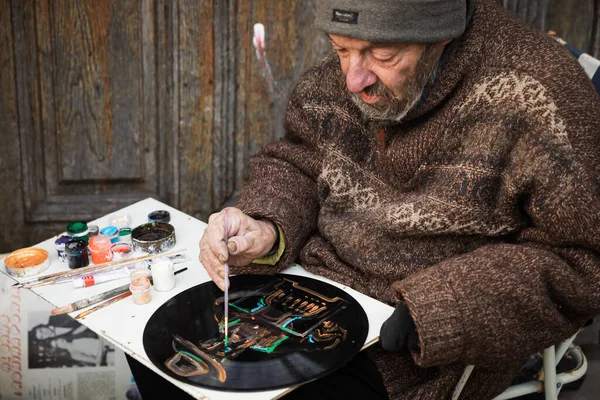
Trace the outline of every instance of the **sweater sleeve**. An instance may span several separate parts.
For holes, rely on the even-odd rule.
[[[281,237],[285,238],[285,245],[281,248],[276,263],[254,263],[248,266],[233,268],[234,273],[272,274],[279,271],[287,266],[297,258],[302,247],[311,233],[315,230],[317,225],[318,203],[316,179],[321,163],[321,153],[317,145],[317,132],[313,128],[300,100],[302,91],[307,86],[300,83],[292,94],[286,114],[285,135],[280,141],[263,147],[250,161],[249,181],[240,193],[237,207],[253,218],[268,218],[280,228]]]
[[[512,191],[518,208],[527,223],[508,243],[489,245],[443,261],[405,279],[392,283],[392,287],[398,296],[406,302],[415,321],[420,338],[420,352],[413,355],[417,364],[425,367],[461,361],[468,364],[488,366],[497,362],[524,358],[574,334],[588,318],[600,313],[600,198],[600,152],[598,136],[600,129],[598,99],[591,95],[582,97],[575,107],[559,104],[535,120],[531,120],[528,128],[513,148],[502,177],[506,192]],[[527,118],[530,112],[526,110],[519,118]],[[540,97],[549,94],[538,89]],[[553,116],[553,110],[561,110]]]

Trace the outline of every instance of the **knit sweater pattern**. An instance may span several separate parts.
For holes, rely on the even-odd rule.
[[[504,390],[527,357],[574,334],[588,318],[600,312],[600,101],[584,71],[560,44],[519,22],[489,0],[476,0],[472,20],[463,36],[453,41],[443,55],[440,76],[426,88],[426,95],[401,123],[389,124],[365,120],[350,98],[336,54],[331,54],[305,74],[292,93],[287,112],[285,138],[262,149],[251,159],[249,181],[240,194],[238,207],[252,217],[269,218],[281,227],[286,240],[286,249],[276,266],[254,265],[233,269],[238,273],[276,273],[295,261],[311,272],[330,278],[393,306],[402,299],[407,304],[419,332],[420,352],[388,353],[375,344],[368,351],[380,370],[391,399],[449,399],[466,365],[475,366],[460,399],[490,399]]]

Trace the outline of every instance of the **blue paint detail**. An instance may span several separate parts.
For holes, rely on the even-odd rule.
[[[254,312],[264,307],[264,305],[263,304],[259,304],[258,306],[252,309],[251,308],[251,312]]]
[[[309,338],[309,342],[311,343],[315,343],[313,339],[313,335],[311,334],[307,337]]]
[[[281,327],[285,327],[290,323],[297,319],[302,318],[300,317],[295,317],[287,321],[283,324],[282,323]]]

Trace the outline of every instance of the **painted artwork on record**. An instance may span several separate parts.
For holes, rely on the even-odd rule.
[[[144,346],[150,358],[156,366],[173,377],[194,385],[223,390],[240,391],[267,390],[297,385],[323,376],[346,364],[363,346],[368,330],[368,322],[362,307],[344,291],[321,281],[293,275],[265,276],[242,275],[231,278],[231,290],[229,297],[228,336],[226,341],[225,334],[224,299],[219,289],[211,282],[200,285],[181,293],[157,310],[148,323],[144,335]],[[200,313],[201,304],[206,305]],[[190,314],[197,310],[196,316]]]

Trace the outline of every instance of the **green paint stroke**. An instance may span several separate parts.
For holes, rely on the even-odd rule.
[[[257,347],[256,345],[252,347],[255,350],[268,353],[272,353],[279,345],[281,343],[289,338],[288,336],[284,336],[284,337],[276,342],[271,346],[267,348],[265,347]]]
[[[279,328],[284,331],[285,331],[294,335],[297,335],[297,332],[293,330],[287,328],[283,326],[280,326]]]
[[[186,351],[181,350],[177,352],[180,354],[185,354],[192,358],[201,363],[204,363],[204,361],[195,355]]]
[[[249,313],[250,312],[234,304],[230,303],[229,304],[229,305],[245,313]]]

